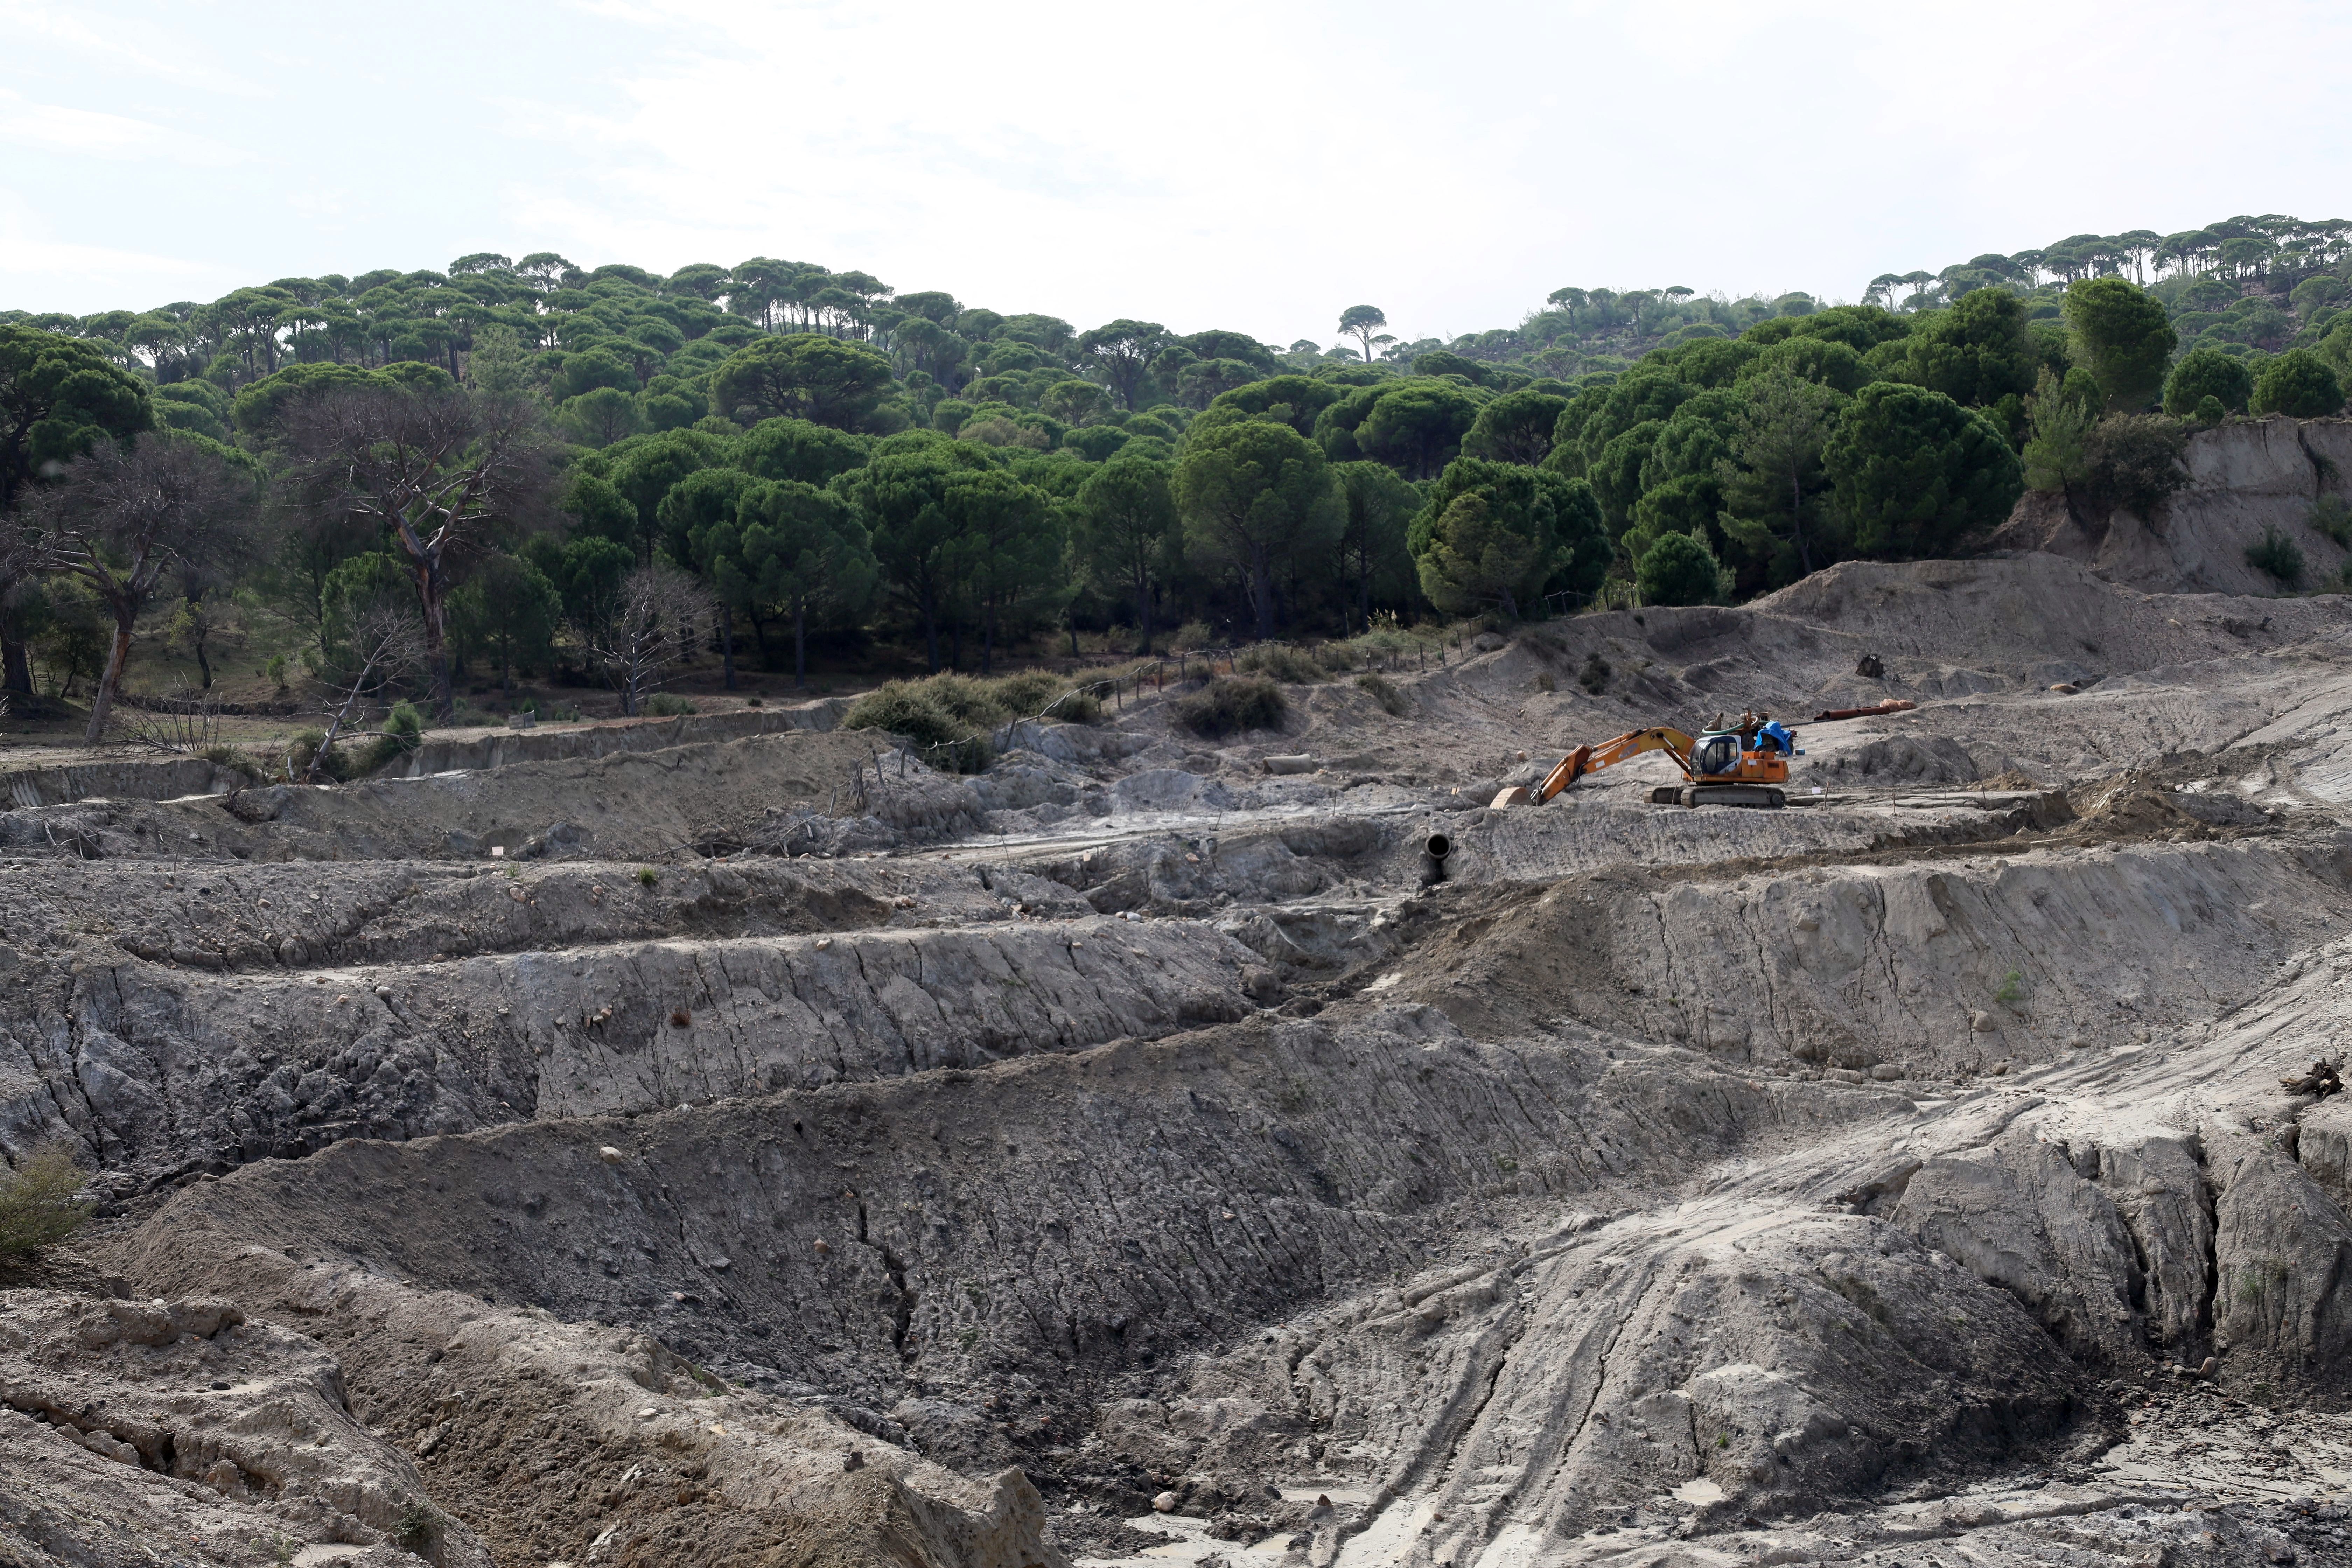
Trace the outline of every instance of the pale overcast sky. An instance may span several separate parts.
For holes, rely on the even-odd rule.
[[[396,6],[191,0],[0,0],[0,308],[84,312],[202,299],[287,275],[436,268],[478,249],[671,268],[764,255],[869,271],[902,290],[946,289],[968,304],[1057,314],[1083,328],[1119,315],[1328,342],[1340,308],[1371,301],[1407,339],[1510,325],[1562,284],[1858,297],[1871,277],[2046,244],[2079,231],[2181,230],[2244,212],[2335,217],[2352,208],[2344,114],[2352,12],[2342,5],[1751,4],[731,4],[725,0],[420,0]]]

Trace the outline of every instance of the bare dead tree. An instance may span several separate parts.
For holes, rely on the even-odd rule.
[[[417,616],[404,605],[380,603],[360,609],[353,616],[348,637],[351,662],[332,684],[339,696],[324,737],[310,760],[304,777],[313,781],[325,771],[335,744],[351,734],[377,732],[351,730],[352,714],[394,680],[423,665],[429,656],[425,629]]]
[[[122,738],[140,749],[173,755],[195,756],[222,747],[219,712],[210,699],[189,693],[184,684],[181,697],[154,708],[134,709],[120,731]]]
[[[637,715],[645,699],[662,684],[676,665],[693,656],[695,623],[712,613],[711,596],[692,576],[659,561],[633,570],[622,582],[611,616],[589,639],[590,651],[622,700],[624,715]]]
[[[350,518],[387,538],[415,581],[436,710],[445,714],[451,707],[451,672],[446,643],[446,601],[463,557],[487,548],[499,535],[539,527],[550,506],[553,472],[541,424],[527,400],[452,392],[425,395],[373,388],[329,391],[293,408],[284,423],[289,462],[283,494],[294,508],[318,521]]]
[[[166,571],[227,567],[241,563],[254,549],[257,523],[256,482],[213,450],[164,432],[151,432],[126,447],[105,443],[76,460],[28,507],[7,552],[19,552],[33,571],[71,574],[88,582],[108,606],[115,622],[110,646],[85,731],[85,743],[95,744],[105,731],[127,662],[135,621],[158,591]]]

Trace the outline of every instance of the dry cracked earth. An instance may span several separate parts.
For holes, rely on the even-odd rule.
[[[1173,730],[1160,692],[1081,726],[1025,727],[986,774],[935,776],[824,708],[430,743],[401,776],[322,789],[233,791],[202,766],[119,759],[15,774],[0,829],[0,1150],[65,1139],[91,1171],[103,1217],[0,1294],[0,1561],[12,1564],[1066,1565],[2177,1564],[2352,1563],[2352,1100],[2285,1087],[2352,1030],[2352,616],[2344,600],[2143,592],[2049,552],[1958,563],[1843,566],[1748,607],[1592,615],[1392,673],[1401,714],[1348,681],[1294,689],[1285,730],[1213,745]],[[1483,805],[1579,740],[1754,706],[1791,717],[1898,696],[1910,713],[1811,726],[1788,810],[1653,807],[1654,756],[1529,810]]]

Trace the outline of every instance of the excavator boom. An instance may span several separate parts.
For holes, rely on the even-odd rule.
[[[1580,745],[1566,756],[1532,795],[1532,803],[1540,805],[1580,778],[1649,752],[1665,750],[1689,777],[1689,755],[1695,742],[1690,734],[1667,727],[1655,727],[1626,733],[1596,744]]]

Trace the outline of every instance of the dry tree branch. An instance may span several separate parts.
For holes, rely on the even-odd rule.
[[[331,717],[326,735],[310,759],[304,776],[314,781],[324,769],[337,742],[346,734],[353,710],[400,675],[421,665],[428,656],[425,629],[405,605],[381,604],[361,610],[352,623],[349,643],[358,663],[332,686],[341,696]]]

